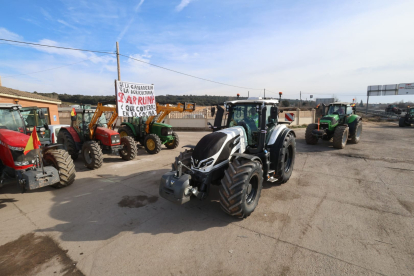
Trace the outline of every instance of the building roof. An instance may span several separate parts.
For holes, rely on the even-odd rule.
[[[0,96],[8,97],[12,97],[18,99],[31,100],[35,101],[51,103],[56,104],[61,104],[61,101],[56,99],[51,98],[39,95],[34,93],[26,92],[10,88],[2,86],[0,86]]]

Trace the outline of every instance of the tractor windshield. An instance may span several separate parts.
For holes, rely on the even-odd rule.
[[[39,117],[37,108],[23,108],[21,112],[22,117],[25,121],[27,127],[32,128],[35,126],[37,127],[41,127],[45,125],[45,124],[49,124],[47,108],[42,108],[42,111],[44,115],[45,115],[43,119]]]
[[[414,108],[411,108],[409,111],[410,116],[411,115],[414,115]]]
[[[330,105],[329,108],[328,113],[326,114],[331,115],[336,114],[340,115],[344,115],[346,111],[346,106],[342,105]]]
[[[247,135],[248,145],[255,145],[257,141],[259,130],[259,115],[257,111],[257,108],[256,104],[244,104],[240,105],[237,105],[231,108],[228,119],[228,127],[238,126],[242,126],[245,130]]]
[[[24,124],[22,119],[18,110],[10,109],[0,109],[0,129],[7,129],[24,133]]]
[[[105,113],[102,113],[102,114],[99,118],[97,122],[97,125],[103,127],[107,127],[107,121],[105,115]],[[85,124],[87,124],[88,125],[91,121],[93,117],[94,113],[95,112],[86,112],[84,116]]]

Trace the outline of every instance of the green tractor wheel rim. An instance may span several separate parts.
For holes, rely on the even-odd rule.
[[[129,135],[125,132],[125,131],[121,131],[120,133],[120,137],[125,137]]]
[[[153,139],[149,139],[146,141],[146,145],[149,150],[152,151],[155,149],[155,145],[156,145],[154,140]]]

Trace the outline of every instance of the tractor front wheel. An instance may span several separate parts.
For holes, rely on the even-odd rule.
[[[404,116],[403,118],[402,116],[399,120],[399,127],[405,127],[406,125]]]
[[[221,182],[219,190],[221,207],[227,214],[241,218],[248,217],[255,209],[258,203],[262,189],[263,179],[263,171],[259,162],[245,159],[235,159],[234,162],[230,163],[228,168],[225,172],[225,175]]]
[[[161,142],[160,138],[155,134],[147,134],[144,141],[144,146],[146,150],[149,154],[157,154],[159,151],[160,153],[162,143]]]
[[[65,150],[68,152],[74,162],[78,157],[78,155],[79,151],[77,150],[75,142],[72,136],[67,130],[63,129],[61,130],[60,130],[58,134],[57,141],[58,144],[62,144]]]
[[[351,143],[355,144],[359,143],[362,132],[362,122],[360,121],[359,120],[356,124],[355,128],[355,132],[351,135],[350,140]]]
[[[127,161],[135,159],[135,158],[137,154],[137,149],[136,144],[133,138],[134,137],[127,136],[123,136],[125,137],[121,137],[121,144],[123,147],[124,148],[120,150],[120,155],[123,160],[127,160]]]
[[[172,141],[165,143],[165,146],[169,149],[174,149],[178,147],[179,143],[179,138],[175,131],[172,132],[173,139]]]
[[[43,154],[43,159],[46,166],[50,165],[57,169],[59,173],[59,177],[60,181],[51,186],[55,188],[60,188],[65,187],[70,185],[74,182],[76,175],[75,166],[71,157],[66,150],[58,149],[56,150],[49,150]]]
[[[318,124],[309,124],[306,129],[305,136],[306,143],[310,145],[313,145],[317,144],[318,140],[318,137],[314,136],[312,133],[312,131],[318,128]]]
[[[102,151],[100,147],[97,142],[93,141],[88,141],[83,144],[82,151],[82,155],[84,159],[84,163],[86,167],[92,170],[97,169],[101,167],[103,162],[103,156]]]
[[[350,129],[346,126],[337,126],[334,132],[333,141],[333,147],[338,149],[342,149],[345,148],[348,138],[349,130]]]
[[[280,150],[279,163],[277,168],[278,168],[276,175],[278,179],[275,184],[283,184],[287,182],[290,178],[292,174],[295,161],[296,145],[295,136],[291,133],[287,135],[286,136],[282,145],[282,150]]]
[[[134,138],[134,135],[131,129],[130,128],[130,127],[123,125],[125,126],[123,126],[118,129],[118,133],[119,133],[121,138],[124,137],[129,136]]]

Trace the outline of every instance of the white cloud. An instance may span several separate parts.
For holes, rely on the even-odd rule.
[[[193,1],[194,0],[181,0],[180,4],[176,6],[175,10],[178,12],[179,12],[185,8],[189,3]]]
[[[131,19],[128,22],[124,27],[120,34],[118,35],[117,40],[119,42],[121,41],[126,33],[127,32],[134,21],[134,17],[139,10],[139,9],[144,2],[144,0],[140,0],[140,2],[134,8],[134,13],[132,17],[131,15]]]
[[[23,37],[15,33],[11,32],[4,28],[0,28],[0,38],[12,40],[22,40],[23,38]]]
[[[140,1],[136,7],[135,5],[134,11],[137,12],[141,6],[143,4],[144,0],[140,0]]]
[[[58,20],[57,21],[57,22],[70,28],[77,30],[79,28],[74,27],[76,26],[71,25],[65,21],[60,19]]]

